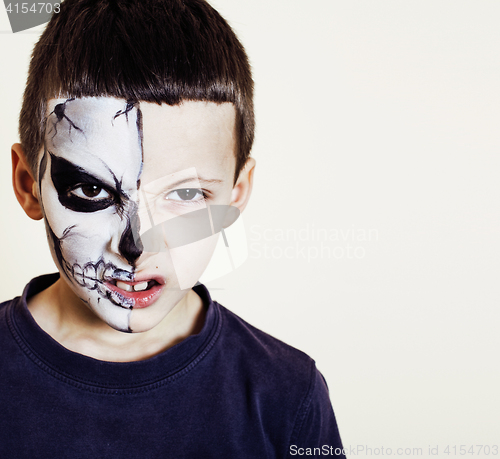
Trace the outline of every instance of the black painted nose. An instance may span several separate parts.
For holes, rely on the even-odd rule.
[[[139,219],[136,212],[133,212],[128,219],[126,228],[120,239],[119,246],[119,252],[123,255],[130,265],[134,265],[136,261],[141,255],[143,252],[143,245],[139,236],[140,224]]]

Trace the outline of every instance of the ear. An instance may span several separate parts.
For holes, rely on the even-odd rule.
[[[242,212],[245,208],[247,204],[250,197],[253,185],[253,178],[256,162],[254,158],[249,158],[243,168],[240,172],[236,183],[233,188],[231,198],[231,204],[229,205],[236,207]]]
[[[43,214],[41,208],[38,197],[37,184],[33,177],[30,169],[27,163],[23,148],[18,142],[12,146],[11,152],[12,154],[12,178],[14,191],[17,199],[21,206],[29,217],[35,220],[39,220],[43,218]]]

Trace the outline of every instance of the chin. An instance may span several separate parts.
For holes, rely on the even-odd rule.
[[[127,330],[130,333],[142,333],[150,331],[159,325],[168,315],[171,312],[175,305],[164,310],[166,305],[162,305],[164,308],[161,310],[154,308],[138,309],[132,310],[129,319],[129,326]]]
[[[87,304],[94,314],[100,319],[112,328],[118,331],[128,333],[133,332],[130,328],[130,317],[132,310],[119,307],[108,300],[98,298],[94,304],[88,302]]]

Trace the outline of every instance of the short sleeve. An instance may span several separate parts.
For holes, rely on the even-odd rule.
[[[299,412],[293,433],[292,433],[288,455],[287,457],[298,457],[306,455],[319,455],[345,459],[343,452],[343,448],[336,420],[330,400],[328,388],[324,378],[314,365],[311,380],[311,386],[308,395],[303,402],[301,411]]]

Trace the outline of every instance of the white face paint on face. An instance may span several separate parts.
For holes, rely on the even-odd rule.
[[[234,127],[235,113],[232,104],[189,102],[176,106],[131,103],[110,97],[51,100],[48,105],[45,147],[40,159],[39,174],[39,190],[52,252],[63,278],[75,293],[96,315],[113,328],[124,331],[145,331],[156,326],[193,286],[206,268],[214,249],[218,231],[208,217],[208,207],[229,205],[235,164],[234,151]]]

